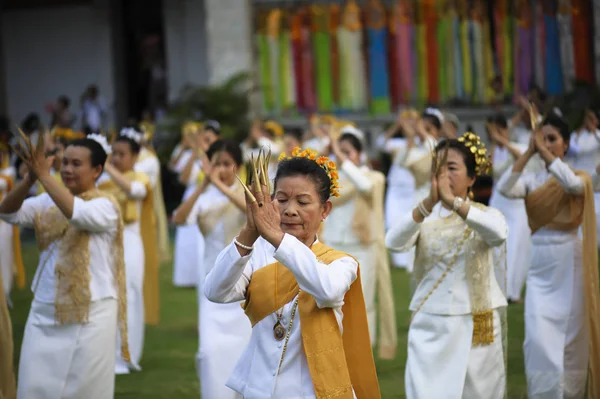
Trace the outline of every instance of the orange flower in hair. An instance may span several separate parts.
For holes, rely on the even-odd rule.
[[[305,158],[315,162],[325,171],[330,180],[330,195],[334,197],[339,197],[339,190],[340,186],[338,181],[339,177],[335,163],[325,156],[321,156],[317,157],[318,153],[311,149],[306,149],[302,151],[299,147],[295,147],[292,151],[292,157],[287,157],[283,152],[279,157],[279,162],[295,158]]]

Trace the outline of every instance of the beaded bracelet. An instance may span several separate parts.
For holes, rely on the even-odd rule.
[[[417,207],[419,211],[423,217],[424,218],[428,217],[431,213],[427,211],[422,201],[418,204],[418,207]]]
[[[234,239],[234,243],[239,247],[243,249],[248,251],[252,251],[253,250],[253,246],[247,246],[243,244],[238,241],[238,237],[237,235]]]

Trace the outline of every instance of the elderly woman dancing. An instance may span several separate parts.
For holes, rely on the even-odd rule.
[[[274,193],[271,197],[267,169],[268,161],[259,156],[250,174],[252,190],[246,187],[247,221],[237,237],[220,254],[204,285],[204,291],[209,300],[224,303],[245,300],[244,307],[253,327],[250,342],[226,385],[246,397],[297,398],[339,398],[378,399],[380,395],[370,342],[358,262],[350,256],[328,247],[317,241],[317,231],[331,210],[330,194],[337,195],[337,173],[334,162],[307,149],[292,157],[281,159],[274,182]]]

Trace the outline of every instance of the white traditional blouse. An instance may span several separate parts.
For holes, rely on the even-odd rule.
[[[412,246],[417,245],[417,257],[415,265],[415,273],[422,276],[410,304],[410,310],[415,312],[422,303],[420,311],[431,314],[448,315],[461,315],[473,313],[467,275],[467,258],[474,255],[466,251],[464,246],[457,245],[464,233],[456,227],[465,224],[473,230],[467,240],[473,240],[477,234],[489,247],[486,261],[493,265],[493,248],[501,245],[505,242],[508,231],[505,219],[501,212],[493,208],[487,207],[483,210],[472,204],[467,217],[461,224],[454,219],[450,225],[451,218],[461,218],[457,214],[438,203],[433,208],[430,216],[421,223],[414,222],[412,210],[404,215],[386,234],[386,247],[396,251],[408,251]],[[489,291],[492,309],[508,305],[496,278],[493,267],[489,267]],[[420,265],[419,259],[433,259],[432,263]],[[453,262],[453,267],[447,272],[448,266]],[[457,247],[459,251],[454,259]],[[424,300],[429,293],[431,293],[428,299]],[[439,286],[434,289],[439,280]],[[446,271],[446,276],[441,278]]]
[[[89,248],[90,256],[90,271],[91,279],[90,283],[91,301],[97,301],[106,298],[117,298],[116,279],[113,272],[113,245],[119,222],[119,215],[118,211],[110,200],[102,197],[86,201],[75,196],[72,217],[69,222],[76,228],[90,232]],[[41,252],[37,269],[32,284],[35,300],[52,305],[55,301],[55,288],[56,284],[55,271],[56,264],[61,260],[57,258],[59,253],[57,242],[53,242],[46,250]],[[9,214],[0,214],[0,218],[7,223],[33,228],[36,215],[45,211],[56,204],[46,192],[38,196],[25,200],[17,212]]]
[[[286,234],[277,249],[262,238],[257,239],[251,254],[242,258],[233,242],[220,253],[214,266],[206,278],[204,292],[209,300],[220,303],[229,303],[245,300],[246,291],[254,271],[278,261],[290,270],[298,282],[300,289],[314,297],[319,308],[332,308],[341,330],[343,317],[342,308],[346,292],[357,277],[358,264],[352,257],[343,257],[323,267],[310,249],[292,235]],[[253,328],[250,341],[227,384],[231,388],[240,393],[246,398],[284,398],[289,399],[316,398],[306,357],[303,349],[299,313],[295,315],[287,349],[279,375],[277,371],[282,354],[284,342],[275,340],[273,333],[273,327],[277,320],[275,313],[258,322]],[[286,327],[289,323],[295,297],[284,306],[282,322]]]
[[[323,236],[325,241],[329,243],[334,243],[353,244],[360,245],[360,240],[354,231],[353,227],[355,211],[355,205],[356,199],[353,197],[334,206],[324,225]],[[367,175],[368,171],[368,166],[357,166],[349,160],[345,160],[341,165],[340,172],[341,193],[343,197],[343,191],[350,189],[354,189],[354,196],[367,194],[373,189],[373,184]],[[351,185],[354,187],[347,187]]]

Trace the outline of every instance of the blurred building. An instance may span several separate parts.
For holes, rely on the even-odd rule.
[[[144,109],[158,110],[175,97],[186,84],[206,84],[219,82],[236,72],[249,70],[251,65],[249,14],[246,0],[5,0],[0,3],[1,20],[0,61],[0,113],[8,114],[15,123],[21,120],[30,112],[38,112],[46,122],[50,117],[44,106],[64,94],[71,98],[73,111],[79,110],[81,97],[88,85],[95,84],[109,109],[108,125],[122,123],[130,117],[139,117]]]

